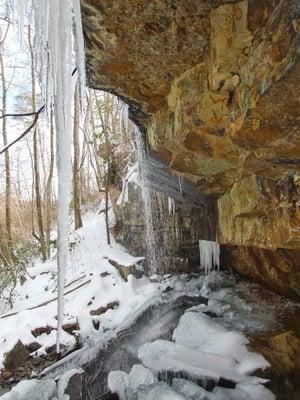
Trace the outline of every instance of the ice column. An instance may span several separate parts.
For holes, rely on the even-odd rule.
[[[217,243],[213,241],[201,240],[199,240],[200,262],[200,266],[205,269],[205,274],[208,274],[216,269],[219,270],[220,266],[219,257],[220,259],[220,245]]]

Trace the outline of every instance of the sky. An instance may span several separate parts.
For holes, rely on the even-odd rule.
[[[25,36],[21,45],[20,34],[17,21],[10,25],[7,37],[3,46],[5,75],[8,84],[7,113],[30,112],[29,105],[25,98],[30,94],[31,88],[31,75],[29,54]],[[32,132],[30,132],[27,137],[12,147],[10,154],[11,158],[12,180],[13,185],[16,184],[17,178],[21,180],[21,186],[23,190],[24,197],[27,197],[28,187],[31,187],[31,163],[28,146],[31,146],[32,138]],[[9,143],[22,133],[31,123],[32,117],[28,118],[7,118],[8,136]],[[0,0],[0,28],[2,32],[6,32],[7,23],[2,19],[6,17],[5,0]],[[0,193],[4,188],[5,179],[4,168],[4,156],[0,154]],[[2,111],[2,86],[0,81],[0,107]],[[2,123],[0,126],[1,131],[0,144],[1,149],[3,145],[2,130]],[[40,127],[42,130],[45,121],[41,121]]]

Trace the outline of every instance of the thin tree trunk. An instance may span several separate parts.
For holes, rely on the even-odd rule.
[[[106,149],[107,159],[107,164],[105,191],[105,220],[106,224],[107,242],[109,246],[111,244],[109,226],[109,189],[110,177],[111,161],[111,157],[109,144],[108,125],[108,101],[109,97],[104,94],[104,124],[103,128],[104,132]]]
[[[110,245],[111,243],[109,227],[109,191],[108,178],[108,174],[106,178],[105,193],[105,220],[106,226],[107,244]]]
[[[40,173],[39,160],[38,137],[38,128],[36,124],[33,135],[33,153],[34,167],[35,187],[37,218],[39,236],[38,237],[40,243],[41,249],[41,253],[43,261],[47,260],[46,259],[46,246],[45,241],[43,221],[42,202],[40,184]],[[31,41],[31,29],[29,25],[28,30],[28,41],[30,50],[31,62],[32,93],[32,112],[36,112],[36,101],[35,78],[35,71],[34,73],[35,64],[34,53]]]
[[[7,244],[12,254],[12,248],[13,242],[12,238],[11,215],[11,178],[10,159],[10,155],[8,149],[5,153],[5,227],[7,239]],[[2,91],[2,111],[4,115],[7,113],[7,86],[5,76],[5,72],[2,48],[0,48],[0,63],[1,69]],[[4,147],[8,144],[7,131],[7,118],[3,116],[2,121],[2,125],[3,143]]]
[[[74,114],[73,137],[73,150],[74,148],[73,157],[73,192],[74,214],[75,230],[82,226],[81,205],[81,185],[80,162],[80,143],[79,143],[80,113],[79,86],[77,82],[76,84],[74,94]]]
[[[45,201],[46,215],[46,242],[47,253],[48,259],[50,256],[50,242],[51,220],[51,191],[53,175],[54,167],[54,132],[53,115],[53,111],[51,108],[50,119],[50,158],[49,173],[47,178],[46,187],[46,197]]]

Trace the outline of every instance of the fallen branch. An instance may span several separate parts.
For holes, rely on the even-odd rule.
[[[31,125],[18,137],[10,143],[6,145],[3,149],[0,150],[0,155],[6,152],[9,148],[22,139],[25,135],[31,131],[31,130],[36,124],[38,120],[40,113],[44,111],[45,107],[44,105],[36,112],[35,117]]]
[[[14,316],[24,311],[30,311],[47,305],[57,300],[57,296],[36,306],[31,307],[23,310],[18,311],[8,314],[1,316],[1,319],[4,319],[9,317]],[[90,280],[84,282],[76,287],[64,293],[64,297],[65,296],[77,290],[82,287],[86,286],[87,284],[91,282],[91,279],[88,279]],[[72,283],[74,283],[73,281]]]

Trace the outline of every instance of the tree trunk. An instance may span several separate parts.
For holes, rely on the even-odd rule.
[[[79,143],[80,113],[79,86],[77,82],[76,84],[74,94],[74,114],[73,137],[73,150],[74,148],[73,157],[73,194],[74,212],[74,216],[75,230],[82,227],[81,204],[81,185],[80,162],[80,143]]]
[[[108,119],[109,118],[108,114],[109,112],[108,101],[109,97],[104,94],[104,124],[103,128],[105,139],[106,150],[107,160],[107,164],[105,191],[105,220],[106,224],[107,240],[108,245],[110,245],[111,244],[109,227],[109,187],[110,181],[111,159],[111,155],[109,143]]]
[[[50,158],[49,173],[47,178],[46,187],[45,203],[46,211],[46,239],[47,257],[50,258],[50,242],[51,220],[51,191],[53,175],[54,167],[54,132],[53,115],[53,111],[51,108],[50,119]]]
[[[5,227],[7,239],[7,244],[12,254],[12,247],[13,243],[12,239],[11,216],[11,179],[10,158],[9,149],[5,153]],[[0,50],[0,63],[1,69],[2,91],[2,110],[3,114],[7,114],[7,86],[5,76],[5,70],[3,58],[2,47],[1,45]],[[4,147],[8,144],[7,131],[7,118],[3,116],[2,121],[2,125],[3,143]]]
[[[38,239],[40,243],[41,249],[41,253],[43,261],[47,260],[46,259],[46,248],[44,232],[43,219],[42,202],[40,184],[40,173],[39,160],[38,137],[38,127],[36,123],[33,135],[33,155],[34,167],[35,189],[36,204],[37,214],[38,233],[39,233]],[[28,40],[30,52],[31,60],[31,67],[32,89],[32,112],[36,112],[36,101],[35,78],[35,64],[34,53],[31,41],[31,28],[29,25],[28,30]]]

